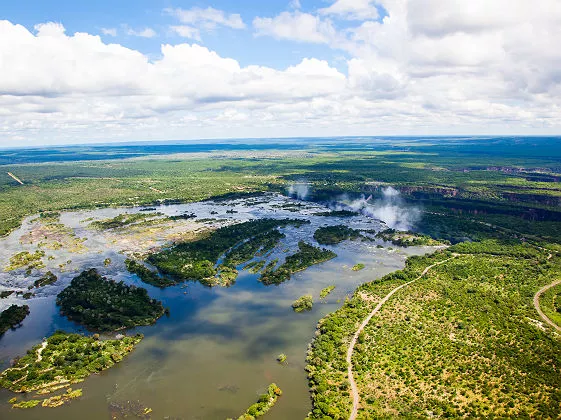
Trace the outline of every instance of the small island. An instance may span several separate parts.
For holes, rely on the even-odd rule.
[[[34,288],[38,288],[53,284],[57,281],[57,276],[50,271],[48,271],[42,277],[34,282]]]
[[[162,288],[178,284],[174,281],[160,276],[157,271],[153,271],[149,269],[145,266],[131,259],[125,259],[125,265],[127,269],[130,273],[135,274],[140,278],[143,283],[149,284],[153,286]]]
[[[285,261],[282,265],[275,269],[273,265],[268,265],[263,271],[263,273],[260,279],[264,285],[279,284],[290,279],[291,275],[297,272],[302,271],[311,266],[317,264],[333,259],[337,256],[333,251],[325,249],[318,248],[304,242],[300,241],[298,245],[300,250],[296,253],[287,257]]]
[[[346,240],[353,239],[361,238],[362,236],[359,231],[342,225],[332,226],[322,227],[316,230],[314,234],[314,238],[319,244],[324,245],[335,245]]]
[[[0,314],[0,335],[1,337],[8,329],[18,327],[26,317],[30,314],[29,306],[25,305],[19,306],[14,304]]]
[[[375,237],[391,243],[394,245],[403,247],[416,246],[435,246],[442,245],[444,241],[438,241],[430,237],[430,236],[408,231],[400,231],[393,229],[387,229],[380,232],[376,233]]]
[[[331,217],[352,217],[360,215],[360,213],[354,211],[346,210],[332,210],[334,211],[320,212],[314,213],[314,216]]]
[[[335,285],[331,285],[321,290],[320,295],[320,299],[324,299],[325,298],[334,290],[336,286]]]
[[[277,401],[278,397],[282,395],[282,390],[275,384],[273,383],[268,386],[267,393],[263,394],[259,397],[258,402],[250,406],[246,411],[246,412],[239,417],[238,420],[252,420],[258,417],[265,415],[274,405]]]
[[[364,269],[365,267],[366,266],[362,263],[356,263],[351,269],[351,270],[357,272],[355,271],[360,271]]]
[[[161,302],[150,298],[146,289],[126,285],[122,282],[115,282],[99,275],[96,269],[91,269],[83,272],[71,281],[70,285],[57,296],[57,303],[61,308],[61,313],[73,321],[81,323],[90,330],[99,331],[112,331],[139,326],[152,324],[165,313]]]
[[[123,359],[142,340],[143,336],[139,335],[112,340],[99,340],[98,336],[90,337],[57,331],[45,341],[29,350],[26,355],[18,359],[13,366],[0,374],[0,386],[16,393],[28,393],[36,390],[36,397],[54,392],[67,387],[71,384],[84,381],[90,374],[102,371],[111,367]],[[67,389],[65,393],[41,400],[44,407],[56,407],[82,395],[81,390]],[[39,399],[18,402],[16,398],[9,400],[15,408],[31,408],[41,403]]]
[[[293,302],[292,307],[295,312],[298,312],[309,311],[312,309],[313,305],[313,297],[310,295],[304,295]]]
[[[10,258],[9,265],[5,267],[5,271],[12,271],[17,270],[22,268],[26,268],[26,275],[30,275],[33,269],[40,269],[45,267],[45,265],[41,259],[45,256],[45,252],[41,250],[38,250],[33,253],[27,251],[23,251],[14,255]]]
[[[197,280],[208,286],[221,285],[227,286],[233,283],[238,274],[234,272],[236,266],[251,260],[254,256],[263,255],[273,249],[280,239],[285,236],[276,229],[290,225],[297,227],[310,222],[296,219],[259,219],[224,227],[216,230],[206,237],[196,241],[177,244],[171,248],[151,255],[147,258],[147,262],[156,267],[161,273],[171,275],[178,279],[185,280]],[[219,269],[217,265],[221,257],[224,257],[224,262]],[[224,270],[222,266],[229,266],[231,270]],[[223,271],[222,278],[218,275]]]

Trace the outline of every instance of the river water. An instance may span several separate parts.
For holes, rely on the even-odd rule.
[[[162,290],[142,283],[124,268],[125,255],[119,253],[126,238],[88,229],[86,220],[113,217],[119,214],[140,212],[140,207],[63,213],[60,220],[81,238],[87,238],[83,244],[88,251],[79,254],[63,249],[45,251],[55,259],[43,258],[48,268],[60,277],[57,283],[35,291],[36,295],[28,301],[14,295],[0,301],[1,310],[13,303],[30,305],[31,313],[17,330],[7,332],[0,340],[0,362],[4,370],[12,360],[56,330],[87,332],[58,314],[55,297],[82,269],[96,267],[103,275],[147,288],[151,296],[162,301],[170,310],[170,316],[160,318],[154,326],[138,328],[127,333],[142,332],[146,338],[119,364],[73,387],[83,389],[83,397],[59,408],[12,409],[7,402],[14,394],[6,390],[0,390],[0,419],[96,419],[111,418],[111,404],[132,401],[152,409],[152,418],[185,419],[215,419],[238,418],[273,381],[284,391],[266,419],[303,419],[311,409],[304,366],[307,347],[314,335],[317,322],[324,316],[340,307],[346,296],[351,295],[357,286],[403,267],[407,255],[427,253],[426,247],[394,250],[376,248],[376,242],[350,241],[331,247],[338,255],[335,259],[309,268],[292,276],[291,280],[277,286],[265,286],[257,280],[258,276],[241,270],[237,282],[229,288],[210,288],[191,282]],[[271,195],[265,200],[259,198],[220,203],[208,202],[157,207],[167,216],[193,212],[198,216],[183,226],[201,225],[197,220],[212,218],[226,220],[220,223],[266,217],[308,219],[312,224],[282,230],[287,236],[270,258],[283,257],[289,248],[293,253],[299,240],[304,239],[313,244],[313,231],[323,225],[345,224],[355,228],[379,230],[385,226],[380,222],[362,215],[344,219],[312,215],[328,209],[319,205],[292,200],[282,196]],[[6,266],[11,255],[22,250],[36,250],[36,244],[20,244],[21,238],[38,226],[32,217],[25,220],[21,228],[0,241],[0,267]],[[29,278],[20,270],[0,273],[0,290],[25,290],[40,275],[35,271]],[[304,294],[314,295],[314,306],[311,312],[294,313],[290,303]],[[320,290],[333,284],[337,288],[323,301],[319,301]],[[275,359],[280,352],[288,355],[287,364],[281,365]],[[287,204],[303,204],[295,213],[281,207]],[[365,270],[354,272],[350,268],[357,263],[365,263]],[[72,259],[62,273],[57,265]],[[167,241],[163,238],[153,238],[160,246]],[[104,258],[111,258],[112,263],[105,268]]]

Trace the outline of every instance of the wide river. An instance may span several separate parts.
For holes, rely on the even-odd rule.
[[[58,329],[87,332],[60,315],[55,304],[56,296],[81,269],[96,267],[103,275],[147,288],[151,296],[162,301],[170,310],[170,316],[161,318],[155,325],[136,329],[127,333],[141,332],[146,336],[135,351],[114,367],[72,387],[83,389],[83,397],[59,408],[12,409],[7,401],[15,395],[7,390],[0,390],[0,419],[34,419],[79,420],[112,418],[114,404],[139,404],[152,409],[152,419],[217,419],[238,418],[272,382],[277,383],[284,393],[266,419],[303,419],[311,409],[305,369],[306,351],[320,319],[341,306],[346,296],[351,295],[357,286],[403,267],[407,255],[427,253],[427,248],[389,249],[376,247],[376,242],[347,241],[331,248],[338,254],[337,258],[293,275],[291,280],[277,286],[265,286],[257,280],[257,275],[242,270],[236,283],[228,288],[208,288],[192,282],[161,290],[142,283],[125,269],[121,243],[112,236],[87,228],[87,220],[110,218],[122,213],[137,213],[141,208],[126,208],[63,213],[60,220],[80,238],[87,238],[83,244],[88,252],[73,253],[66,249],[45,250],[51,260],[44,259],[47,267],[60,277],[57,283],[35,291],[36,295],[28,301],[14,295],[0,301],[1,311],[13,303],[28,304],[31,310],[22,327],[6,333],[0,340],[0,362],[2,369],[9,366],[10,361]],[[312,215],[329,209],[318,205],[270,195],[267,199],[238,200],[225,203],[206,202],[158,207],[158,211],[168,215],[195,213],[198,217],[188,223],[196,225],[200,219],[244,220],[267,217],[308,219],[312,223],[299,228],[282,229],[286,236],[272,258],[286,255],[286,249],[294,250],[298,241],[304,239],[314,244],[313,233],[319,226],[343,223],[355,228],[381,230],[385,225],[364,215],[345,219]],[[0,267],[5,267],[12,255],[23,250],[35,251],[37,244],[22,244],[20,239],[36,228],[37,221],[32,217],[25,220],[21,228],[0,241]],[[21,271],[0,272],[0,290],[26,290],[39,274],[28,277]],[[314,310],[304,313],[294,313],[290,303],[306,293],[314,296]],[[337,289],[322,302],[319,298],[320,290],[334,284]],[[275,359],[280,352],[288,355],[288,362],[282,366]],[[350,268],[361,262],[367,267],[355,273]],[[61,273],[57,265],[72,260]],[[111,265],[104,267],[103,260],[111,257]]]

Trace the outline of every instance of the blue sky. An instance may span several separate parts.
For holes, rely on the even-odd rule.
[[[181,37],[169,31],[168,26],[178,22],[164,10],[168,9],[189,9],[196,7],[204,9],[211,7],[229,13],[240,14],[244,22],[249,25],[256,16],[275,16],[284,11],[292,9],[289,1],[269,0],[263,1],[251,0],[225,1],[227,0],[207,1],[109,0],[90,1],[44,0],[23,1],[14,1],[2,6],[2,17],[21,24],[31,29],[39,22],[61,22],[69,32],[86,32],[100,35],[106,42],[117,42],[125,46],[136,49],[154,57],[160,55],[160,44],[165,43],[177,43],[182,41]],[[314,44],[289,43],[262,37],[257,37],[249,31],[241,31],[222,26],[205,33],[200,43],[226,57],[235,57],[242,65],[259,64],[281,69],[300,62],[304,58],[311,56],[329,61],[344,71],[341,60],[347,54],[343,51],[334,51],[327,46]],[[151,27],[159,34],[150,39],[126,34],[123,24],[135,30]],[[328,1],[303,1],[301,11],[315,10],[327,6]],[[117,28],[117,37],[105,35],[101,32],[102,28]]]
[[[3,3],[0,13],[0,146],[135,140],[180,140],[206,138],[368,135],[525,134],[559,134],[561,126],[561,48],[561,3],[557,0],[541,0],[539,9],[526,0],[380,0],[190,1],[104,0],[92,2],[23,0]]]

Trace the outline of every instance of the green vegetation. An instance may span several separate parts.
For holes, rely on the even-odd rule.
[[[50,271],[48,271],[42,277],[34,282],[34,288],[38,288],[53,284],[57,281],[57,276]]]
[[[104,266],[106,267],[110,265],[111,265],[112,261],[111,258],[105,258],[103,262]]]
[[[145,266],[131,259],[125,259],[125,265],[127,269],[130,273],[136,274],[144,283],[149,284],[153,286],[162,288],[178,284],[172,280],[166,278],[159,275],[157,271],[153,271],[149,269]]]
[[[0,314],[0,336],[2,336],[8,329],[13,328],[21,324],[24,319],[29,315],[30,311],[28,306],[24,305],[20,306],[13,304],[5,310]]]
[[[99,230],[105,230],[122,228],[133,224],[137,224],[140,222],[146,222],[162,215],[161,213],[155,213],[135,213],[131,214],[127,213],[120,214],[116,217],[92,222],[89,227]]]
[[[405,246],[435,238],[453,242],[486,241],[478,244],[462,243],[453,250],[463,255],[430,272],[426,277],[394,296],[359,338],[353,359],[361,394],[361,416],[368,417],[547,417],[559,417],[559,375],[551,373],[559,364],[558,348],[533,311],[531,298],[537,289],[558,277],[558,256],[547,260],[547,252],[530,244],[561,251],[561,179],[559,139],[496,138],[489,141],[440,138],[436,143],[413,139],[385,141],[367,146],[351,144],[311,149],[310,156],[276,152],[274,158],[243,159],[243,152],[215,154],[208,159],[150,159],[14,165],[13,155],[2,162],[26,181],[22,186],[7,177],[0,177],[0,235],[20,225],[22,217],[43,211],[41,218],[55,220],[46,212],[70,209],[195,201],[223,194],[223,199],[254,197],[261,191],[286,191],[286,185],[304,177],[309,183],[311,200],[328,202],[345,193],[351,199],[372,195],[375,201],[388,184],[398,189],[406,202],[423,208],[422,218],[414,229],[421,233],[389,239]],[[444,252],[431,257],[409,258],[406,269],[360,288],[341,310],[323,321],[309,359],[310,381],[314,394],[314,417],[346,418],[350,407],[344,353],[352,333],[377,301],[394,287],[416,277],[426,265],[450,255]],[[204,243],[182,252],[174,247],[156,255],[161,273],[210,282],[232,282],[234,267],[218,266],[232,251],[230,265],[245,258],[253,248],[240,245],[263,232],[252,232],[233,241],[212,241],[207,253]],[[279,283],[289,278],[293,268],[261,260],[246,266],[249,270],[262,271],[264,284]],[[543,309],[556,316],[559,291],[555,287],[542,296]],[[29,271],[42,265],[42,261],[31,261]],[[346,216],[328,211],[322,216]],[[523,246],[518,239],[531,243]]]
[[[546,316],[553,322],[557,325],[561,327],[561,284],[559,284],[553,287],[552,287],[542,294],[539,300],[539,304],[541,309]]]
[[[433,246],[442,245],[442,242],[435,240],[429,236],[417,233],[404,231],[398,231],[394,229],[388,229],[376,233],[375,237],[391,243],[394,245],[403,247],[416,246]]]
[[[244,263],[256,256],[262,256],[274,249],[274,248],[285,235],[277,230],[275,229],[257,235],[230,250],[227,254],[223,264],[234,267]]]
[[[559,203],[561,192],[559,185],[559,146],[555,139],[497,138],[489,141],[462,139],[440,139],[436,142],[416,139],[394,140],[373,144],[366,151],[346,142],[328,149],[309,145],[314,156],[302,157],[289,151],[275,151],[276,158],[255,158],[252,151],[222,152],[207,159],[154,158],[138,160],[122,159],[134,155],[105,150],[102,155],[113,160],[80,162],[44,163],[59,158],[51,154],[37,157],[42,163],[18,164],[13,156],[3,160],[7,170],[17,172],[25,181],[25,185],[18,185],[9,176],[0,177],[0,234],[5,234],[20,224],[23,216],[43,212],[113,206],[124,206],[196,201],[222,195],[223,199],[256,197],[262,191],[285,191],[287,184],[304,177],[309,181],[311,199],[329,201],[341,194],[347,194],[352,198],[361,194],[378,196],[382,187],[390,184],[400,190],[406,199],[421,203],[427,215],[437,212],[443,215],[482,218],[496,217],[498,226],[522,228],[526,224],[529,235],[538,232],[550,241],[561,241],[561,229],[547,229],[560,220]],[[420,232],[456,242],[464,237],[437,226],[444,236],[434,235],[428,231],[432,227],[422,219]],[[93,147],[88,159],[99,153]],[[79,153],[73,153],[77,160],[85,158]],[[244,153],[253,158],[243,160]],[[444,220],[442,227],[452,220]]]
[[[17,403],[17,400],[13,402],[12,406],[13,408],[24,409],[32,408],[37,406],[41,401],[39,400],[29,400],[18,402]]]
[[[321,290],[320,295],[320,299],[323,299],[327,297],[336,287],[337,286],[331,285]]]
[[[52,408],[57,407],[63,405],[72,400],[78,398],[82,396],[82,389],[73,390],[72,388],[68,388],[64,394],[54,396],[43,400],[42,405],[44,407],[48,407]]]
[[[292,225],[299,226],[306,222],[301,220],[283,219],[285,220],[260,219],[221,228],[213,232],[207,237],[197,241],[178,244],[171,248],[149,256],[147,261],[159,269],[162,273],[174,276],[182,280],[198,280],[212,286],[220,281],[215,279],[219,271],[215,266],[221,256],[226,255],[223,264],[234,269],[236,264],[240,264],[253,258],[255,254],[266,252],[276,245],[279,239],[283,237],[276,229],[283,226]],[[228,273],[229,279],[232,272],[230,269]]]
[[[278,355],[276,360],[280,363],[282,364],[286,362],[287,358],[287,355],[283,353],[282,353]]]
[[[45,252],[41,250],[38,250],[33,253],[26,251],[21,252],[14,255],[10,258],[9,265],[4,269],[7,271],[11,271],[15,270],[26,267],[26,274],[29,275],[33,269],[40,269],[45,267],[44,262],[43,264],[42,259],[45,255]]]
[[[548,260],[548,252],[526,244],[492,240],[479,243],[464,243],[429,256],[408,258],[405,269],[388,275],[380,280],[362,285],[341,309],[320,321],[317,335],[307,357],[309,378],[313,399],[312,418],[347,418],[351,408],[345,357],[348,344],[358,326],[379,300],[396,287],[416,278],[429,265],[451,258],[453,251],[459,255],[432,269],[421,279],[395,294],[369,323],[358,339],[353,355],[353,366],[361,400],[360,418],[379,418],[396,417],[419,418],[429,415],[437,417],[510,418],[533,417],[552,418],[560,415],[561,381],[557,367],[561,362],[558,341],[549,330],[541,330],[533,304],[533,296],[538,289],[561,274],[561,260],[557,255]]]
[[[39,395],[53,392],[72,383],[81,382],[91,374],[99,372],[109,368],[123,359],[134,347],[142,339],[141,335],[114,340],[101,340],[77,334],[68,334],[58,330],[44,342],[34,347],[24,356],[18,359],[13,366],[0,374],[0,386],[15,392],[25,392],[38,391]],[[67,400],[81,395],[81,390],[70,391],[62,398]],[[51,398],[44,401],[43,406],[55,404],[60,398]]]
[[[287,257],[284,263],[279,267],[275,269],[276,264],[275,260],[267,266],[263,271],[260,280],[264,285],[279,284],[290,279],[291,274],[304,270],[313,265],[327,261],[336,257],[335,253],[329,250],[314,247],[300,240],[298,245],[300,250],[296,253]]]
[[[310,295],[304,295],[293,302],[292,307],[295,312],[310,311],[313,307],[313,297]]]
[[[259,273],[264,267],[267,261],[263,260],[257,260],[248,264],[243,268],[247,270],[251,273],[255,274]]]
[[[61,308],[61,312],[73,321],[81,323],[89,329],[99,331],[112,331],[136,326],[153,324],[158,318],[164,314],[164,308],[160,302],[150,298],[146,289],[126,285],[122,282],[116,282],[100,276],[95,268],[83,272],[72,280],[69,286],[60,293],[57,298],[57,303]]]
[[[16,291],[10,290],[0,291],[0,298],[3,299],[8,297],[14,293]]]
[[[314,238],[319,244],[324,245],[335,245],[343,241],[351,239],[356,239],[362,236],[359,231],[353,229],[346,226],[339,225],[337,226],[331,226],[318,228],[314,234]]]
[[[234,284],[237,278],[238,274],[238,270],[230,266],[224,265],[220,265],[218,268],[218,276],[213,278],[205,279],[201,280],[202,283],[206,285],[211,286],[219,285],[223,287],[229,287]]]
[[[356,263],[351,269],[351,270],[357,272],[355,271],[360,271],[365,268],[365,265],[362,263]]]
[[[257,403],[254,404],[249,407],[246,412],[239,417],[238,420],[253,420],[258,417],[265,415],[274,405],[277,401],[278,397],[282,395],[282,391],[277,385],[273,383],[268,386],[267,393],[260,396]]]
[[[353,217],[359,215],[360,213],[352,211],[346,210],[340,210],[336,211],[320,212],[314,213],[315,216],[332,217]]]

